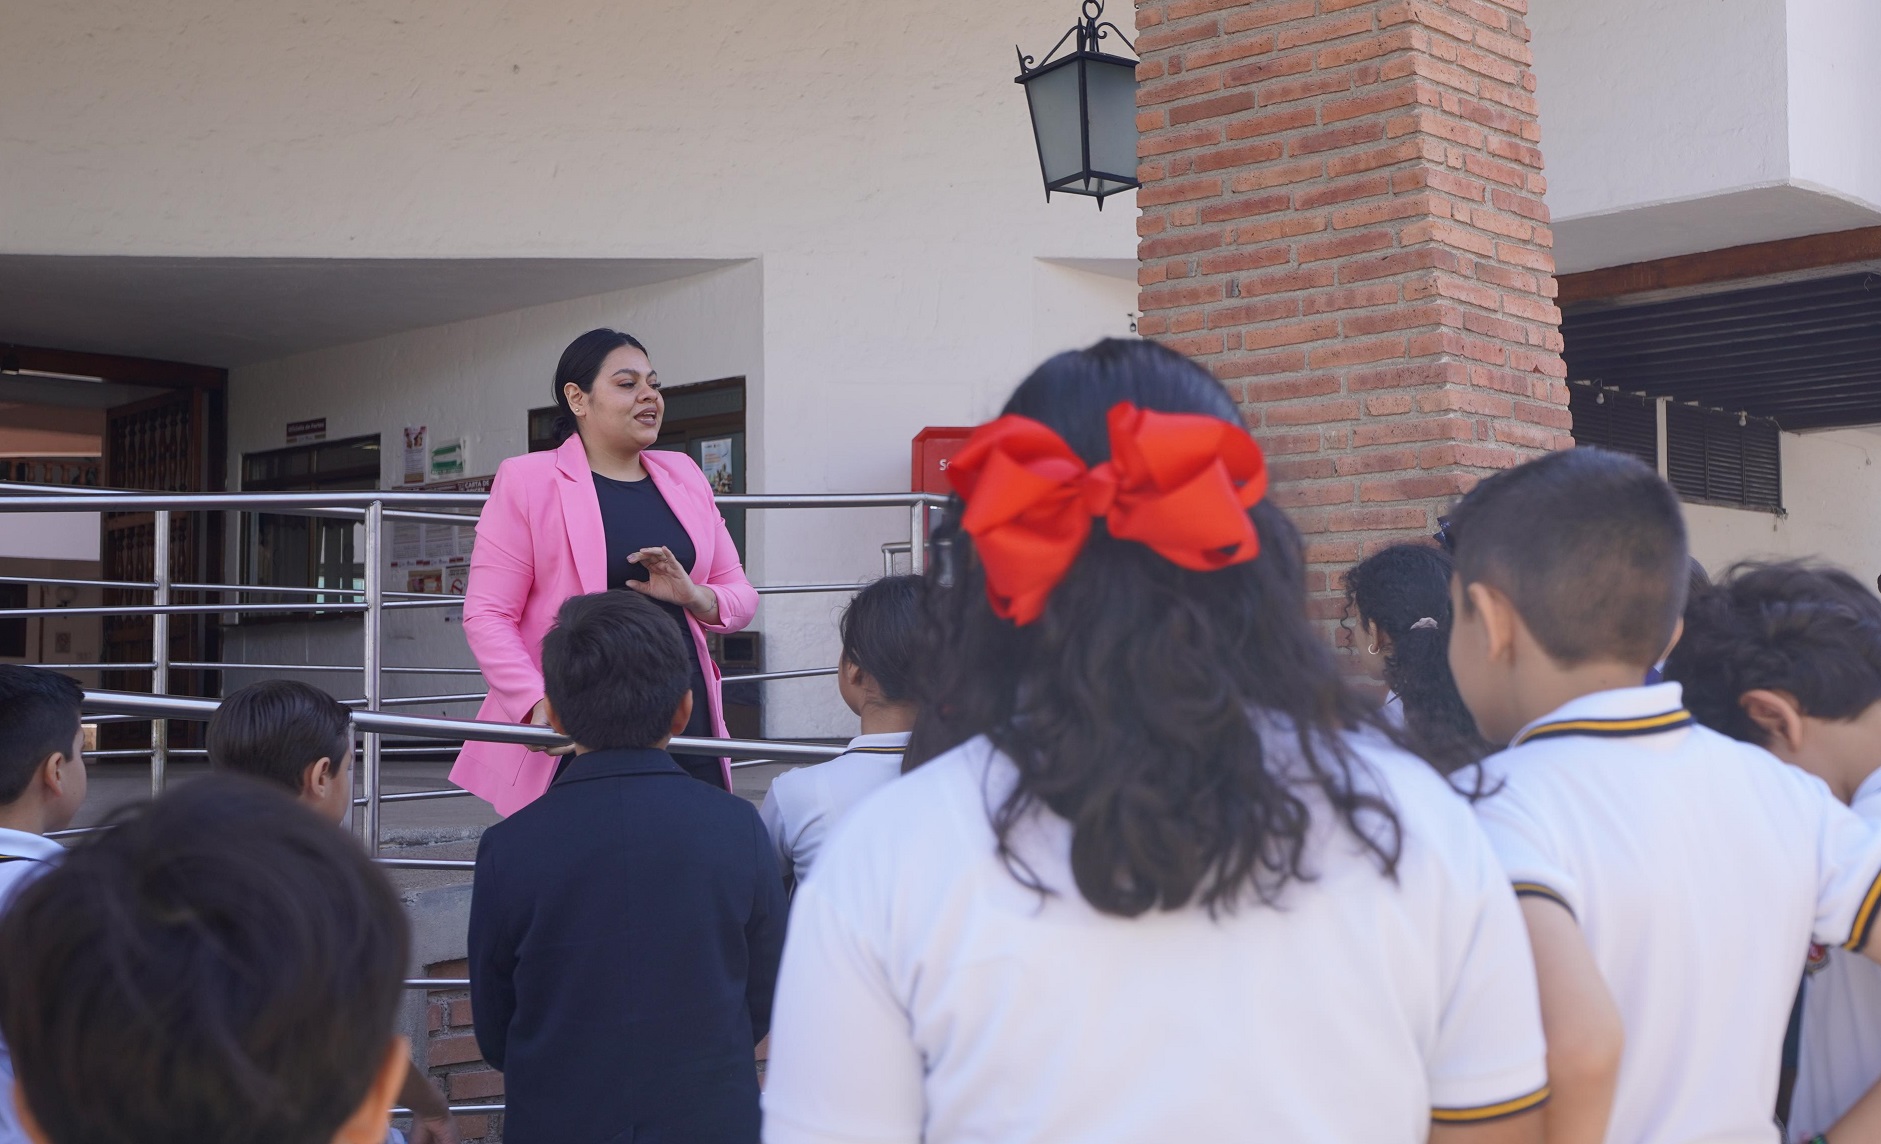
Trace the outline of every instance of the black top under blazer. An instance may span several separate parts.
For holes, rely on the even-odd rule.
[[[773,848],[755,808],[744,799],[693,780],[661,749],[596,751],[576,757],[542,797],[485,831],[478,850],[469,929],[469,965],[476,1037],[486,1060],[505,1074],[505,1139],[512,1144],[756,1144],[761,1129],[753,1048],[767,1033],[788,908]]]

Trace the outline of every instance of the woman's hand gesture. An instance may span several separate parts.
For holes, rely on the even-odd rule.
[[[717,594],[695,584],[684,567],[667,547],[646,547],[628,557],[628,562],[641,565],[649,572],[647,581],[626,581],[626,587],[647,596],[683,607],[704,623],[716,623],[718,616]]]

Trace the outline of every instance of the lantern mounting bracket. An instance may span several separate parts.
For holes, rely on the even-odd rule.
[[[1018,57],[1021,77],[1051,62],[1060,49],[1075,35],[1077,39],[1076,52],[1099,51],[1101,41],[1113,35],[1134,53],[1134,44],[1114,22],[1103,20],[1104,0],[1083,0],[1080,18],[1046,54],[1042,61],[1024,53],[1015,44],[1015,52]]]

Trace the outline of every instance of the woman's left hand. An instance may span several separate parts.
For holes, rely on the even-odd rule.
[[[647,581],[627,581],[627,587],[644,595],[683,607],[704,623],[716,622],[718,613],[717,596],[710,589],[702,588],[694,583],[687,571],[667,547],[646,547],[628,557],[629,563],[636,563],[646,568],[649,576]]]

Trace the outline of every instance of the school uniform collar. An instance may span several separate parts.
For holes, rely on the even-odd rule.
[[[1859,784],[1851,799],[1851,806],[1866,818],[1881,818],[1881,769],[1877,769]]]
[[[849,742],[846,752],[879,755],[899,755],[904,753],[911,737],[910,731],[859,735]]]
[[[1652,685],[1615,689],[1578,697],[1523,728],[1510,743],[1512,747],[1535,741],[1570,736],[1617,738],[1658,734],[1690,726],[1694,719],[1682,705],[1682,686],[1674,681]]]
[[[576,756],[552,786],[558,786],[598,779],[646,775],[672,774],[686,776],[685,772],[666,750],[655,748],[597,750]]]
[[[47,861],[63,854],[64,848],[56,841],[33,833],[4,828],[0,828],[0,863],[12,861]]]

